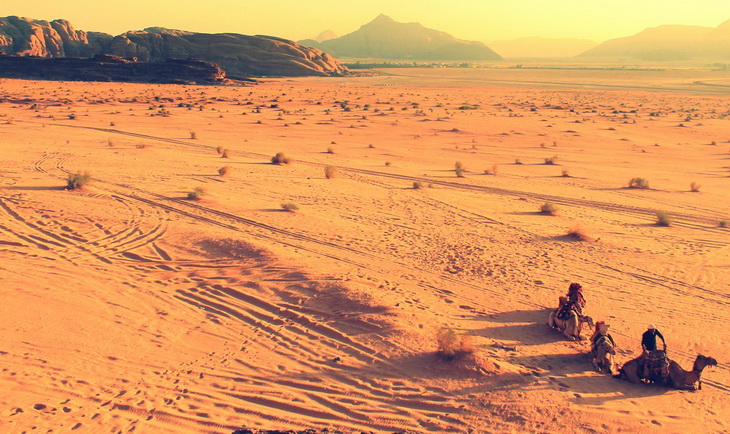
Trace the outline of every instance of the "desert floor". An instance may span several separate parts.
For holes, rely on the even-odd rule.
[[[380,77],[277,79],[246,88],[0,80],[0,368],[0,425],[2,432],[229,432],[237,428],[335,428],[343,431],[490,432],[557,431],[728,432],[730,428],[730,372],[727,346],[730,335],[730,230],[719,225],[730,218],[730,73],[705,71],[390,70]],[[648,323],[655,322],[668,339],[669,356],[689,370],[698,353],[714,356],[720,364],[703,372],[704,389],[693,392],[630,384],[592,370],[585,341],[575,343],[545,326],[548,313],[574,280],[586,288],[588,316],[608,322],[619,345],[617,363],[640,354],[640,337]],[[437,356],[437,332],[445,327],[470,337],[476,353],[448,363]],[[80,190],[64,190],[67,174],[89,170],[94,182]],[[626,189],[632,177],[649,179],[651,190]],[[655,225],[655,210],[667,212],[674,222],[668,228]],[[566,233],[577,224],[592,239],[579,242]],[[291,165],[272,165],[269,160],[279,151],[292,158]],[[558,206],[557,216],[540,215],[538,208],[548,201]],[[200,201],[186,198],[198,186],[206,191]],[[300,207],[295,213],[280,209],[289,202]],[[325,178],[325,166],[333,166],[334,178]],[[463,178],[455,175],[457,161],[464,167]]]

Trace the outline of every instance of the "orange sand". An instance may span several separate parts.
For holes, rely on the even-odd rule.
[[[727,432],[730,428],[730,375],[727,352],[730,293],[730,229],[717,228],[720,221],[730,219],[730,128],[726,78],[705,73],[497,72],[490,82],[476,72],[399,70],[394,77],[272,80],[253,87],[203,87],[0,80],[0,277],[3,281],[0,308],[0,425],[2,432],[229,432],[237,428],[334,428],[346,431],[491,432],[558,431]],[[587,342],[571,342],[544,325],[549,311],[573,280],[586,287],[588,315],[609,322],[619,345],[619,364],[639,354],[639,336],[651,321],[667,336],[670,356],[688,370],[698,352],[716,357],[720,365],[704,372],[704,390],[694,392],[637,386],[594,372],[587,358]],[[477,354],[449,364],[435,357],[437,331],[444,326],[471,335]],[[81,191],[63,191],[68,172],[90,170],[95,182]],[[579,223],[596,241],[574,242],[564,235]],[[666,228],[653,225],[653,210],[668,211],[675,223]],[[632,176],[649,179],[652,190],[624,189]],[[558,217],[538,215],[537,209],[548,200],[559,206]],[[296,161],[283,167],[267,163],[276,152],[284,152]],[[201,202],[184,199],[197,186],[207,190]],[[325,165],[337,166],[336,178],[324,179]],[[281,203],[297,203],[298,212],[281,212]],[[462,179],[453,173],[457,160],[467,169]],[[227,160],[215,153],[218,145],[231,151]],[[216,174],[222,165],[233,168],[226,178]],[[702,185],[699,194],[688,191],[691,181]],[[483,174],[496,164],[497,176]],[[557,166],[542,162],[557,155]]]

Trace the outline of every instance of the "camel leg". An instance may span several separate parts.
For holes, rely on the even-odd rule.
[[[601,372],[601,368],[599,362],[598,363],[598,358],[593,358],[592,361],[593,367],[594,365],[594,370],[598,371],[596,372]]]

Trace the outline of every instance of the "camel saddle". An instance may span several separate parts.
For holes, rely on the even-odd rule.
[[[663,381],[669,375],[669,361],[666,355],[666,352],[662,350],[656,350],[647,353],[643,358],[642,368],[640,372],[647,372],[647,366],[648,368],[648,376],[646,379],[654,382]]]

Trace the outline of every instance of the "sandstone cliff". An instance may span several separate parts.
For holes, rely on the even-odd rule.
[[[95,32],[76,31],[67,20],[44,21],[11,16],[0,18],[0,54],[49,58],[74,57],[90,57],[100,53],[138,59],[144,62],[164,62],[169,59],[186,59],[193,58],[217,63],[231,76],[323,76],[344,74],[348,70],[331,56],[318,49],[305,47],[292,41],[269,36],[249,36],[229,33],[221,34],[207,34],[157,28],[150,28],[140,31],[132,31],[116,36]]]

